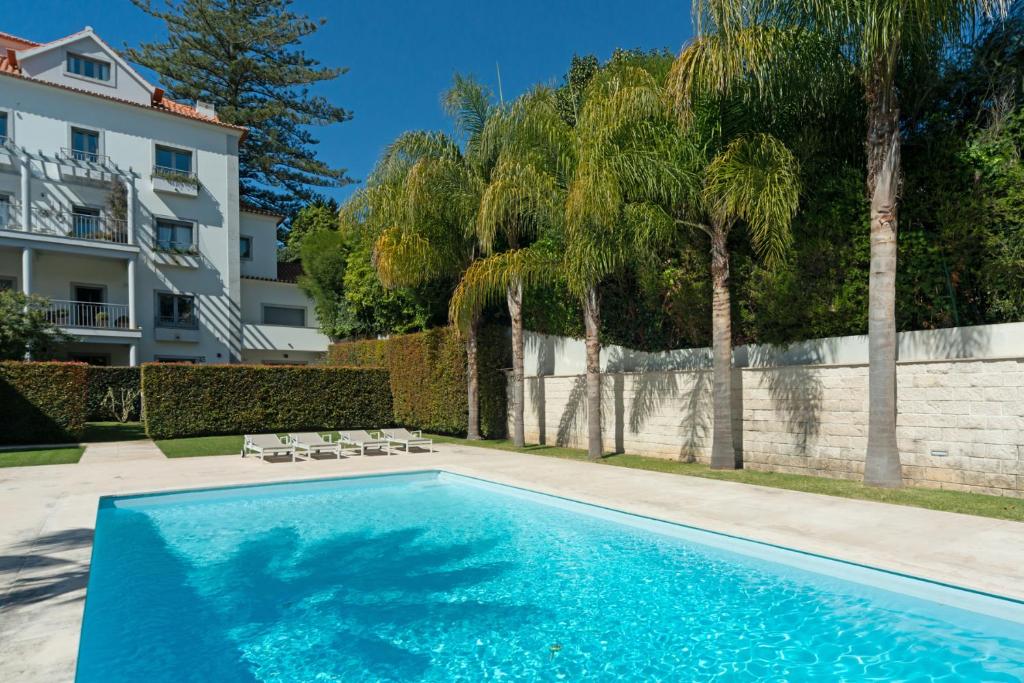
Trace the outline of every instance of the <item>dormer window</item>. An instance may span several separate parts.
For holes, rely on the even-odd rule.
[[[68,53],[66,69],[69,74],[73,74],[81,77],[105,82],[110,80],[110,63],[95,59],[71,53]]]

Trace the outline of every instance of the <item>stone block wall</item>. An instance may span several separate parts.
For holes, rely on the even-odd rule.
[[[898,441],[906,483],[913,485],[1024,497],[1024,359],[911,362],[898,365]],[[734,409],[737,446],[743,452],[745,468],[860,480],[867,440],[868,402],[867,365],[795,365],[782,367],[737,369],[734,378]],[[602,418],[606,450],[673,459],[708,461],[711,443],[711,376],[708,370],[608,373],[603,382]],[[527,441],[581,447],[586,445],[585,385],[583,376],[549,376],[527,378],[525,417]]]

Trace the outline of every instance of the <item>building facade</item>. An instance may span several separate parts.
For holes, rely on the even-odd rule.
[[[239,200],[238,151],[246,129],[221,122],[212,108],[202,103],[191,106],[169,100],[89,28],[45,45],[0,33],[0,285],[48,298],[50,319],[76,339],[61,351],[66,359],[127,366],[150,361],[303,363],[319,359],[330,340],[319,332],[313,304],[297,287],[294,265],[276,263],[278,217],[244,205]]]

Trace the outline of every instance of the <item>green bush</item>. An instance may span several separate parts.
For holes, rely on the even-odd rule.
[[[0,432],[0,444],[40,444],[78,442],[83,436],[87,418],[88,366],[80,363],[2,361],[0,365],[0,415],[3,419],[3,428]]]
[[[113,419],[108,409],[103,406],[103,399],[112,388],[116,395],[120,395],[121,390],[132,390],[139,391],[141,386],[140,368],[136,367],[117,367],[89,366],[87,371],[88,381],[88,421],[108,421]],[[141,402],[136,407],[130,419],[139,420]]]
[[[382,369],[333,367],[155,364],[142,365],[143,415],[148,437],[159,439],[209,435],[384,427],[394,423],[387,371]]]
[[[385,340],[364,340],[331,345],[328,358],[332,364],[371,367],[383,366],[388,370],[396,422],[428,431],[449,434],[465,434],[467,430],[467,397],[465,344],[453,328],[437,328],[423,332],[393,337]],[[480,331],[478,343],[481,436],[498,439],[505,435],[507,402],[505,377],[501,369],[510,365],[510,348],[505,329],[498,327],[487,327]]]
[[[361,340],[332,344],[328,350],[328,362],[333,365],[359,367],[386,367],[385,349],[388,340],[370,339],[372,340]]]

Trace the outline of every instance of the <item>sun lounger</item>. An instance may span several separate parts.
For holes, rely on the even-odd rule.
[[[298,454],[311,459],[314,455],[324,453],[333,455],[340,459],[342,448],[342,443],[323,438],[320,433],[312,432],[304,432],[302,433],[289,433],[288,438],[289,442]]]
[[[396,429],[382,430],[382,434],[392,444],[397,444],[403,446],[406,453],[410,452],[410,447],[428,448],[429,452],[434,452],[432,439],[422,437],[422,432],[418,430],[411,432],[403,428],[394,428]]]
[[[386,438],[376,437],[362,430],[339,432],[340,438],[344,443],[352,446],[352,450],[358,450],[360,455],[365,455],[367,449],[374,450],[382,450],[389,455],[391,455],[390,443]]]
[[[291,455],[292,461],[294,462],[296,455],[295,449],[292,444],[283,442],[279,437],[274,434],[258,434],[256,435],[245,435],[242,456],[243,457],[251,453],[266,461],[266,456],[285,455]]]

